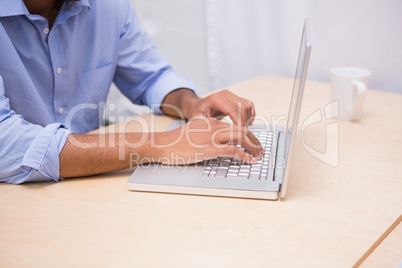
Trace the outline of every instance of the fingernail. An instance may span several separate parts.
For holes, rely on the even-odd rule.
[[[254,157],[252,159],[252,164],[256,164],[258,161],[258,159]]]

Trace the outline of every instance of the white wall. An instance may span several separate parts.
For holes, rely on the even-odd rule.
[[[217,89],[260,75],[279,75],[293,77],[304,18],[310,17],[313,45],[308,79],[329,82],[329,69],[338,66],[354,66],[369,69],[372,73],[370,84],[371,88],[402,93],[402,30],[402,1],[394,0],[246,0],[131,0],[143,25],[158,48],[170,61],[175,69],[188,78],[192,80],[201,94]],[[113,88],[109,102],[120,104],[111,115],[129,114],[140,114],[149,110],[142,108],[134,107]]]
[[[310,63],[308,79],[328,82],[330,68],[340,66],[353,66],[369,69],[372,73],[370,84],[371,88],[402,93],[402,32],[400,28],[402,24],[402,1],[396,0],[284,0],[206,0],[207,6],[210,75],[212,88],[220,88],[259,75],[280,75],[292,77],[294,73],[304,17],[310,17],[313,48]]]
[[[205,5],[204,0],[131,0],[140,18],[142,24],[159,50],[169,59],[175,69],[183,75],[191,80],[202,93],[208,91],[208,81],[207,58],[205,14]]]

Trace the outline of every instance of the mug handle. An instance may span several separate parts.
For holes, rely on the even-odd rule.
[[[367,89],[364,83],[360,81],[354,81],[353,84],[355,87],[357,91],[357,95],[354,103],[349,109],[349,114],[348,112],[349,118],[351,118],[352,119],[357,117],[357,114],[360,108],[363,104],[365,94]]]

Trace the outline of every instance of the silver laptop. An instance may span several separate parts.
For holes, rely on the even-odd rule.
[[[262,159],[252,165],[230,158],[221,157],[190,165],[170,166],[154,163],[137,167],[128,181],[128,189],[135,191],[139,191],[218,196],[275,200],[285,197],[289,174],[286,167],[291,163],[292,149],[294,142],[298,122],[312,45],[311,44],[309,25],[307,18],[304,25],[298,60],[286,128],[280,126],[264,125],[254,125],[248,129],[259,139],[266,152]],[[170,128],[178,127],[175,125]]]

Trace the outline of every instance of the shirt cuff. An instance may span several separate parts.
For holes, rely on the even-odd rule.
[[[47,177],[57,182],[59,179],[60,166],[59,159],[59,155],[63,148],[71,131],[65,126],[62,124],[57,123],[48,125],[44,128],[41,131],[35,138],[29,147],[21,163],[20,169],[25,172],[30,173],[30,177],[29,181],[38,181],[43,180],[43,176]]]
[[[160,108],[162,102],[167,95],[171,92],[175,90],[180,88],[184,88],[189,89],[193,91],[197,94],[194,84],[189,80],[183,77],[179,74],[173,70],[169,70],[164,72],[162,76],[158,77],[158,80],[153,84],[151,89],[147,93],[145,102],[151,109],[154,114],[163,114]]]

